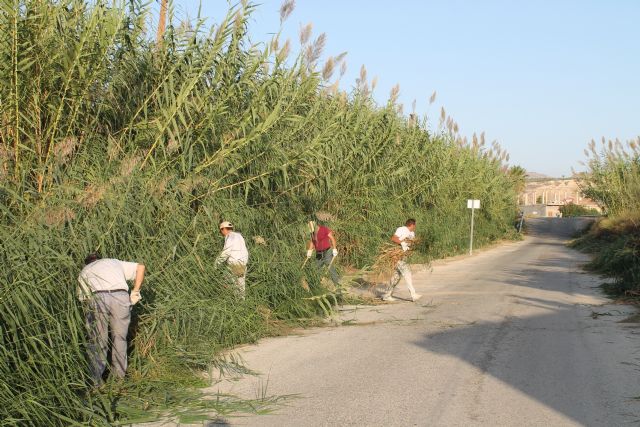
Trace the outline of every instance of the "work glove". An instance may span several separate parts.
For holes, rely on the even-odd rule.
[[[137,303],[142,299],[140,291],[132,291],[130,294],[130,301],[131,305],[135,305]]]
[[[409,244],[407,242],[403,241],[401,242],[401,246],[403,250],[404,251],[408,251],[409,249]]]
[[[312,249],[308,249],[306,253],[306,257],[308,258],[312,258],[311,257],[313,253],[313,250]]]
[[[338,251],[335,247],[332,252],[332,253],[335,258],[338,254]]]

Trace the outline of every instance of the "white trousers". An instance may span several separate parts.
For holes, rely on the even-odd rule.
[[[412,279],[412,273],[409,264],[403,260],[399,261],[394,270],[394,272],[390,280],[388,289],[384,297],[389,297],[393,292],[395,288],[398,284],[401,278],[404,278],[404,280],[412,298],[415,296],[415,290],[413,286]]]

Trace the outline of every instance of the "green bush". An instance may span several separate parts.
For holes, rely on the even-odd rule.
[[[570,203],[560,207],[559,210],[562,213],[563,217],[589,216],[597,216],[601,213],[596,209],[592,208],[588,208],[577,204]]]

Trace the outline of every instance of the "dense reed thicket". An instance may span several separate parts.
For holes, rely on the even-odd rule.
[[[364,266],[370,264],[380,244],[409,216],[417,218],[422,257],[437,257],[456,253],[466,246],[469,219],[464,200],[473,197],[484,201],[476,223],[478,245],[502,238],[511,233],[519,174],[512,175],[505,165],[506,156],[497,145],[485,150],[483,137],[468,144],[458,134],[457,125],[442,112],[440,127],[430,132],[426,119],[402,115],[395,88],[386,106],[375,105],[364,68],[352,93],[341,92],[333,70],[345,67],[344,55],[329,57],[320,65],[325,35],[311,38],[309,26],[301,30],[300,56],[290,57],[291,43],[275,37],[264,45],[250,45],[245,32],[253,5],[243,3],[231,9],[226,19],[207,31],[200,22],[169,25],[161,43],[156,44],[148,29],[149,5],[141,0],[0,0],[0,38],[0,418],[4,424],[29,425],[107,424],[126,421],[186,401],[180,387],[199,384],[194,374],[216,362],[219,350],[277,332],[285,324],[318,317],[330,302],[313,268],[302,271],[306,223],[318,210],[338,235],[341,265]],[[131,346],[129,377],[124,387],[96,393],[88,389],[82,309],[75,298],[76,278],[86,253],[97,249],[106,256],[145,263],[148,273],[130,332]],[[221,219],[233,221],[248,240],[250,255],[246,301],[237,301],[212,261],[223,244],[216,227]],[[303,276],[311,284],[310,292],[299,286]],[[290,2],[282,7],[283,22],[291,8]],[[210,401],[210,408],[221,411],[220,401]]]
[[[640,287],[640,138],[623,144],[619,141],[603,141],[599,148],[593,140],[585,152],[588,158],[587,164],[588,170],[581,176],[585,195],[596,201],[602,208],[606,216],[595,223],[589,232],[575,242],[575,246],[591,252],[595,255],[589,266],[594,270],[613,277],[615,281],[606,288],[614,294],[637,294]]]

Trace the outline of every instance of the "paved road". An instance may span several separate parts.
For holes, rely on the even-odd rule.
[[[601,280],[581,271],[580,267],[587,257],[565,247],[563,243],[579,225],[574,219],[551,219],[531,221],[532,235],[523,242],[507,244],[469,256],[436,264],[433,270],[416,273],[416,287],[424,297],[419,303],[399,302],[369,308],[345,309],[340,316],[349,326],[316,329],[294,336],[265,340],[258,345],[240,349],[247,366],[263,375],[221,382],[215,389],[255,398],[266,384],[268,394],[299,394],[275,415],[227,419],[231,425],[270,426],[481,426],[620,426],[640,424],[640,403],[633,398],[640,395],[638,324],[619,322],[635,312],[630,306],[611,305],[595,288]]]

